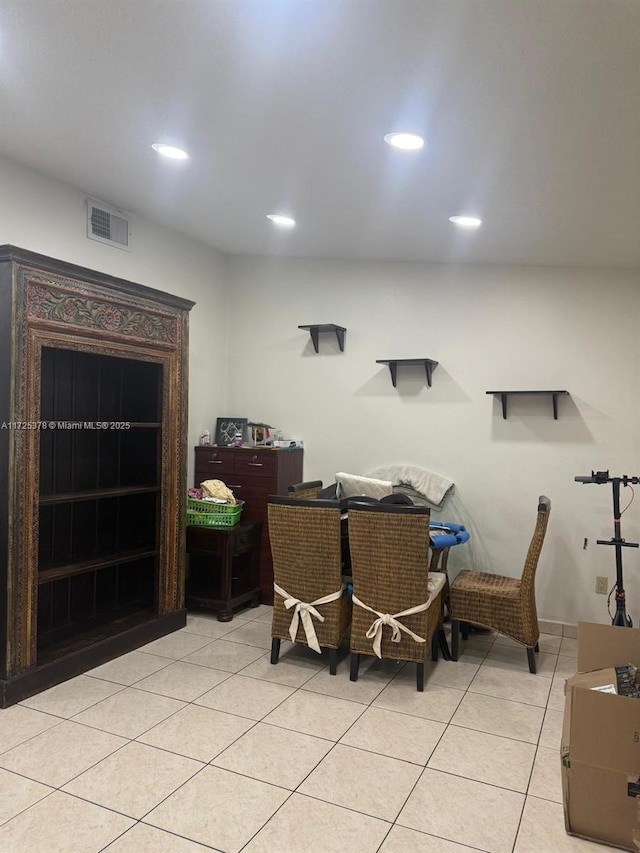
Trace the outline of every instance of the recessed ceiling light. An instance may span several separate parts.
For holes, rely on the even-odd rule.
[[[293,228],[296,224],[295,220],[289,216],[278,214],[267,214],[266,217],[270,220],[276,225],[280,227],[287,228]]]
[[[391,146],[401,150],[408,151],[419,150],[424,146],[425,142],[423,138],[416,134],[404,132],[392,132],[384,135],[384,140]]]
[[[165,157],[178,160],[184,160],[190,158],[187,152],[179,148],[161,143],[155,143],[150,147],[154,150]]]
[[[457,215],[449,217],[449,221],[450,221],[460,227],[472,229],[471,228],[478,228],[482,223],[482,219],[471,216]]]

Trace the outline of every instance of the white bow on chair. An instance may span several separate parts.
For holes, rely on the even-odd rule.
[[[374,621],[366,633],[366,637],[373,640],[373,650],[377,657],[381,659],[381,646],[383,629],[383,625],[389,625],[392,629],[391,641],[398,644],[401,640],[401,632],[405,632],[413,638],[417,643],[426,643],[425,639],[420,637],[397,620],[401,617],[411,615],[426,610],[431,602],[431,600],[416,606],[395,614],[381,613],[373,609],[358,599],[354,593],[352,599],[354,603],[380,617]]]
[[[297,635],[300,618],[306,637],[308,646],[320,654],[321,650],[318,642],[312,617],[317,618],[320,622],[324,622],[325,618],[315,607],[340,599],[345,588],[343,585],[339,591],[327,595],[309,603],[304,602],[292,596],[274,582],[274,589],[284,600],[284,605],[287,610],[295,607],[289,629],[289,634],[293,643]]]

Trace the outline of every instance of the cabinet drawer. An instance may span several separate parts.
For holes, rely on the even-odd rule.
[[[277,455],[278,451],[254,451],[249,450],[237,453],[235,460],[235,474],[253,477],[266,477],[273,476],[277,473],[278,462]]]
[[[242,518],[252,521],[266,519],[268,495],[274,493],[275,488],[271,480],[256,478],[239,478],[237,476],[230,479],[227,484],[233,492],[236,499],[245,501]]]
[[[219,479],[221,474],[229,474],[234,472],[234,452],[229,449],[224,449],[212,447],[197,447],[195,455],[195,468],[199,471],[206,471],[208,476],[204,479]]]
[[[235,532],[236,534],[233,540],[233,550],[234,556],[250,551],[255,548],[259,550],[261,537],[262,525],[244,523],[237,526]]]
[[[267,498],[275,492],[275,483],[270,477],[240,477],[235,474],[227,479],[227,485],[237,498],[246,502],[250,501],[257,504],[263,504],[266,510],[267,502]]]
[[[221,557],[223,556],[227,545],[227,531],[222,529],[187,526],[186,531],[186,549],[187,553],[198,553]]]
[[[219,480],[229,487],[230,482],[235,482],[233,473],[227,473],[218,469],[209,469],[197,468],[194,473],[194,487],[200,487],[201,483],[207,480]]]

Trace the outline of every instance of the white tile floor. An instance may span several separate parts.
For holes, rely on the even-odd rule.
[[[529,675],[525,651],[504,638],[474,634],[464,646],[460,662],[427,663],[425,693],[416,693],[414,666],[363,658],[359,682],[349,682],[346,650],[336,677],[329,676],[326,657],[284,642],[279,665],[269,664],[270,607],[245,611],[227,625],[204,615],[190,616],[186,628],[0,713],[0,850],[15,853],[240,853],[478,853],[595,853],[611,849],[565,835],[558,759],[564,679],[575,670],[575,641],[549,635],[541,637],[538,676]]]

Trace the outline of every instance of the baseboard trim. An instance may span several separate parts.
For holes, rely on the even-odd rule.
[[[574,639],[577,637],[577,625],[553,621],[539,619],[538,621],[540,632],[557,636],[561,636]]]

